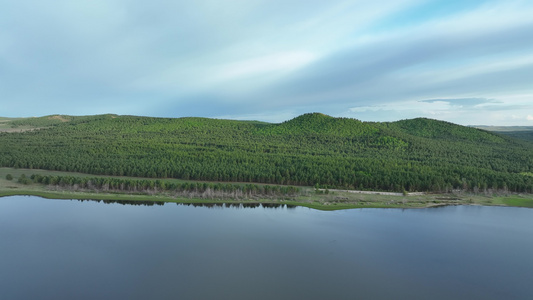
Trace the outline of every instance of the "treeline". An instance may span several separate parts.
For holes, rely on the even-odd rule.
[[[93,177],[59,176],[33,174],[30,178],[33,182],[51,186],[55,186],[75,190],[81,190],[111,192],[118,192],[151,194],[164,193],[176,196],[184,197],[217,199],[222,198],[230,198],[234,199],[243,198],[263,198],[294,197],[300,193],[300,188],[292,186],[262,185],[252,184],[215,183],[203,182],[187,182],[179,183],[160,180],[134,179],[117,178]]]
[[[9,167],[78,172],[99,175],[181,179],[188,180],[260,183],[283,185],[326,186],[331,188],[392,191],[396,192],[503,189],[513,192],[533,192],[533,178],[522,174],[533,171],[533,144],[473,128],[427,119],[417,119],[386,123],[362,122],[354,119],[336,118],[320,114],[307,114],[280,124],[199,118],[183,118],[177,119],[106,115],[73,118],[69,121],[58,123],[46,129],[19,133],[0,133],[0,166]]]

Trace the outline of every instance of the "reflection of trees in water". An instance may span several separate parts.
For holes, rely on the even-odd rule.
[[[81,202],[88,201],[101,203],[108,204],[117,204],[126,205],[147,206],[153,206],[155,205],[162,206],[166,203],[162,201],[153,201],[123,200],[106,200],[86,199],[73,199]]]
[[[284,204],[272,203],[176,203],[179,207],[180,205],[187,206],[199,207],[216,208],[234,208],[239,209],[244,208],[242,209],[249,208],[285,208],[292,209],[296,207],[295,205]]]
[[[238,208],[236,209],[245,208],[283,208],[292,209],[296,207],[295,205],[284,204],[274,203],[228,203],[218,202],[216,203],[175,203],[179,206],[183,205],[184,206],[202,207],[213,208]],[[107,204],[135,205],[138,206],[153,206],[155,205],[162,206],[167,202],[161,201],[149,201],[127,200],[106,200],[84,199],[72,199],[82,202],[89,201]]]

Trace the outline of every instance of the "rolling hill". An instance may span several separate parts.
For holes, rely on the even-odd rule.
[[[279,124],[250,121],[242,121],[199,118],[162,118],[110,115],[74,117],[70,116],[53,116],[13,120],[3,125],[41,128],[37,130],[0,133],[0,166],[82,172],[91,174],[124,175],[140,177],[172,178],[217,181],[248,182],[322,186],[356,189],[402,191],[445,191],[455,189],[483,190],[488,189],[500,189],[521,192],[533,192],[533,143],[474,128],[423,118],[382,123],[361,121],[347,118],[337,118],[312,112]]]

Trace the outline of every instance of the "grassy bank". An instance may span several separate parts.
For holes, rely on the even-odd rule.
[[[34,183],[24,184],[17,181],[23,174],[28,177],[33,174],[60,176],[95,177],[95,175],[54,171],[4,168],[0,168],[0,197],[18,195],[30,195],[53,199],[73,199],[127,201],[155,201],[179,203],[273,203],[300,206],[321,210],[334,210],[360,208],[419,208],[446,205],[489,205],[527,207],[533,207],[533,195],[510,195],[436,194],[401,196],[357,194],[339,191],[324,193],[316,193],[312,187],[303,187],[301,192],[296,197],[264,198],[257,198],[249,199],[245,197],[237,199],[211,199],[192,197],[177,197],[171,193],[164,192],[158,193],[136,193],[89,191],[77,191],[66,188],[53,187]],[[168,182],[186,182],[178,179],[164,179]],[[12,176],[12,180],[5,179],[8,174]],[[127,177],[115,177],[119,178],[129,178]]]

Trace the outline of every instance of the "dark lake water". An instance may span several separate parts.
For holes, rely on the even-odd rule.
[[[150,206],[138,206],[70,200],[53,200],[19,196],[0,198],[0,299],[533,299],[533,209],[494,207],[460,206],[425,209],[361,209],[327,212],[298,207],[199,207],[170,204]]]

